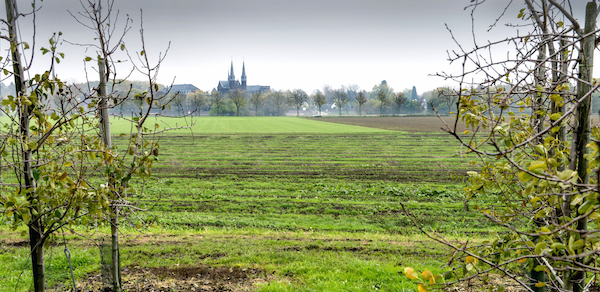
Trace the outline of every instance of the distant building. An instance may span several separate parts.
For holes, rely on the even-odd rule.
[[[251,94],[255,92],[259,92],[262,94],[270,91],[270,86],[255,85],[247,86],[247,78],[245,70],[245,63],[243,63],[241,82],[235,79],[233,67],[233,62],[231,62],[231,68],[228,77],[228,81],[219,81],[218,85],[216,89],[223,95],[226,95],[230,92],[237,90],[243,91],[248,94]]]
[[[175,93],[179,92],[179,94],[181,94],[186,95],[186,94],[195,92],[200,89],[191,84],[176,84],[178,85],[173,85],[169,88],[165,88],[165,92],[168,91],[171,93]]]

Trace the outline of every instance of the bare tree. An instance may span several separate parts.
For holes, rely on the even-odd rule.
[[[205,92],[204,92],[200,90],[195,91],[197,92],[192,93],[188,93],[187,98],[190,101],[194,107],[194,111],[196,114],[196,116],[200,116],[202,110],[208,103],[208,99]]]
[[[303,90],[299,89],[294,89],[291,93],[289,97],[290,103],[291,103],[293,107],[297,109],[297,116],[299,116],[299,109],[306,103],[308,99],[308,95]]]
[[[337,89],[339,90],[334,90],[333,95],[334,104],[338,107],[340,117],[342,114],[342,108],[347,104],[350,102],[348,95],[346,91],[342,89]]]
[[[458,94],[454,92],[451,88],[447,87],[441,87],[435,89],[432,93],[431,99],[430,100],[430,104],[434,107],[439,106],[443,106],[447,107],[449,113],[452,111],[452,107],[455,107],[458,100]]]
[[[273,103],[277,109],[277,116],[281,116],[281,109],[288,103],[288,99],[284,93],[280,91],[275,91],[270,94]]]
[[[356,101],[359,107],[358,115],[360,116],[361,114],[362,106],[368,101],[366,92],[364,90],[359,92],[358,93],[356,97]]]
[[[376,95],[377,99],[380,103],[380,117],[383,113],[383,108],[389,101],[388,91],[381,89],[376,92]]]
[[[258,110],[261,105],[265,102],[265,96],[263,95],[259,92],[253,92],[250,98],[250,103],[254,106],[255,110],[255,116],[258,116]]]
[[[229,93],[229,99],[232,101],[236,108],[236,116],[239,116],[240,109],[242,109],[247,105],[248,101],[245,96],[244,94],[245,93],[240,90],[236,90],[233,92]]]
[[[211,99],[212,107],[214,107],[216,112],[216,115],[219,116],[220,110],[224,107],[225,103],[225,98],[220,92],[214,91],[211,94]]]
[[[401,92],[399,92],[393,96],[392,101],[397,106],[398,114],[400,114],[400,110],[403,105],[406,104],[407,100],[403,93]]]
[[[182,117],[185,115],[184,108],[185,105],[187,101],[187,95],[185,95],[180,92],[175,92],[172,97],[171,100],[170,104],[172,104],[174,106],[179,108],[179,111],[177,112],[177,116],[180,116],[180,112]]]
[[[321,116],[321,108],[325,103],[326,105],[326,99],[324,95],[319,91],[318,91],[312,95],[312,100],[314,105],[318,108],[319,112],[319,116]]]

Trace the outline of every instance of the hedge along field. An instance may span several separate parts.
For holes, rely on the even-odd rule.
[[[437,132],[404,132],[337,124],[298,118],[241,118],[201,117],[194,127],[207,127],[204,131],[195,129],[193,135],[187,130],[155,137],[161,141],[160,160],[154,167],[152,180],[145,185],[146,197],[140,198],[142,207],[150,211],[137,214],[152,228],[124,228],[122,257],[127,281],[139,283],[140,279],[128,273],[142,269],[150,269],[145,278],[154,273],[166,286],[182,289],[193,284],[265,291],[411,291],[416,287],[406,278],[398,274],[403,266],[422,267],[442,267],[445,250],[421,236],[397,203],[404,202],[419,223],[452,237],[485,236],[493,229],[481,219],[465,212],[461,193],[462,183],[451,179],[451,173],[461,174],[469,169],[468,159],[459,155],[459,146],[448,135]],[[97,249],[79,237],[69,236],[78,283],[90,283],[97,273]],[[7,231],[0,231],[0,241],[7,251],[0,256],[0,263],[9,263],[14,271],[0,277],[16,284],[22,266],[27,266],[26,247],[21,244],[25,239]],[[231,286],[214,278],[205,278],[195,275],[189,276],[189,269],[226,267],[225,271],[255,271],[239,277]],[[68,286],[66,263],[57,256],[50,267],[53,284]],[[158,124],[182,125],[181,119],[159,119]],[[20,280],[22,291],[26,290],[28,280],[25,276]],[[137,225],[139,217],[131,216],[125,220]],[[112,133],[127,132],[125,127]],[[141,291],[132,286],[129,291]]]

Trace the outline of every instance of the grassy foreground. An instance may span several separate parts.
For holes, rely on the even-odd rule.
[[[445,250],[421,236],[397,202],[404,202],[419,223],[452,237],[481,237],[493,230],[484,220],[464,211],[460,183],[451,179],[451,173],[462,174],[469,168],[468,159],[459,155],[459,147],[448,135],[426,128],[411,132],[385,130],[295,118],[223,118],[201,117],[192,136],[187,129],[161,137],[161,161],[155,166],[152,180],[145,186],[147,195],[140,200],[140,207],[150,210],[127,219],[135,226],[142,220],[148,228],[125,227],[122,236],[124,278],[130,291],[142,291],[150,278],[169,291],[218,288],[235,291],[250,289],[258,291],[414,291],[415,287],[407,278],[398,274],[404,266],[436,268],[443,266]],[[29,262],[24,235],[1,228],[0,233],[0,266],[9,267],[0,271],[0,291],[26,291],[30,285]],[[66,233],[78,284],[82,288],[93,288],[98,274],[99,250],[91,241]],[[68,266],[63,253],[64,245],[61,235],[48,248],[49,284],[69,289]],[[106,229],[78,230],[94,240],[105,237]],[[126,127],[113,121],[113,133],[126,132]],[[162,124],[181,125],[181,119],[158,120]]]

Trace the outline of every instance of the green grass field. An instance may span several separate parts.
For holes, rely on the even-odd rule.
[[[147,122],[150,127],[155,124],[159,125],[158,131],[170,128],[189,127],[185,129],[178,129],[166,132],[165,135],[170,135],[213,134],[235,133],[240,134],[261,134],[284,133],[292,134],[299,133],[319,133],[323,134],[346,133],[363,133],[386,132],[386,130],[374,128],[332,123],[325,123],[309,119],[305,119],[293,117],[204,117],[184,119],[182,118],[165,118],[167,117],[155,118],[150,117]],[[128,133],[130,129],[128,122],[118,118],[111,119],[111,130],[113,134]]]
[[[377,118],[366,127],[290,117],[227,117],[201,117],[192,130],[179,130],[160,137],[161,153],[159,163],[154,166],[152,180],[145,185],[146,195],[140,199],[140,206],[149,210],[126,218],[132,225],[123,228],[122,240],[125,287],[132,291],[146,291],[151,284],[169,291],[188,291],[192,289],[224,289],[204,291],[400,291],[415,291],[415,285],[398,273],[404,267],[440,269],[444,264],[446,250],[421,235],[400,207],[402,201],[418,223],[451,237],[483,238],[495,229],[482,218],[465,211],[461,190],[464,184],[451,178],[453,173],[460,177],[469,167],[470,158],[459,155],[460,147],[450,136],[430,127],[436,122],[418,123],[407,131],[382,130],[375,127]],[[30,284],[26,238],[4,228],[0,230],[0,264],[9,267],[0,271],[0,291],[26,291]],[[68,234],[78,285],[85,289],[97,287],[99,251],[88,239]],[[49,284],[69,289],[67,262],[63,255],[62,237],[48,248]],[[82,230],[91,239],[105,238],[106,229]],[[180,119],[163,119],[158,124],[172,126],[185,124]],[[128,132],[122,122],[113,121],[113,133]],[[139,230],[134,227],[142,221],[149,224]],[[398,123],[409,124],[408,118],[398,118]],[[490,203],[478,198],[472,204]],[[395,121],[385,119],[386,129]]]

